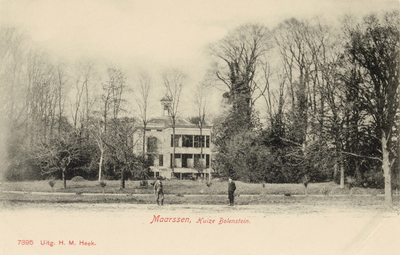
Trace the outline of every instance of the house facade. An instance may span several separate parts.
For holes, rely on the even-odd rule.
[[[168,113],[168,100],[161,100],[162,106],[162,116],[150,119],[143,133],[143,126],[135,133],[137,142],[136,149],[136,153],[143,153],[143,140],[145,143],[144,147],[146,156],[153,159],[153,164],[150,168],[155,177],[159,176],[170,179],[175,177],[180,179],[197,177],[201,176],[208,177],[213,171],[211,167],[211,126],[204,126],[200,129],[198,125],[193,124],[186,120],[181,118],[176,118],[175,131],[175,142],[173,138],[173,130],[171,118]],[[175,143],[175,156],[173,156],[174,145]]]

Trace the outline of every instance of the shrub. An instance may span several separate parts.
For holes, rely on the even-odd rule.
[[[82,177],[80,176],[76,176],[72,178],[71,181],[74,182],[81,182],[86,180]]]
[[[20,164],[18,163],[16,164],[12,163],[8,166],[4,174],[4,176],[5,180],[10,181],[15,181],[36,180],[41,180],[45,177],[41,174],[41,170],[39,166],[37,166],[30,162],[24,162]]]
[[[55,182],[54,180],[51,180],[48,182],[51,188],[53,194],[54,190]]]
[[[304,175],[301,181],[302,181],[302,182],[305,187],[306,189],[310,181],[310,177],[309,179],[308,175]]]
[[[349,189],[353,189],[351,188],[355,187],[356,182],[356,178],[355,178],[351,176],[347,176],[346,178],[346,182]]]
[[[140,186],[143,187],[147,187],[148,185],[148,181],[146,180],[141,180],[140,182]]]
[[[101,181],[100,184],[100,185],[103,189],[104,187],[105,189],[106,183],[105,181]]]
[[[100,185],[103,189],[103,195],[105,192],[105,188],[107,183],[104,181],[100,181]]]
[[[375,188],[380,189],[384,188],[384,177],[382,171],[377,171],[373,169],[371,169],[364,173],[364,182],[368,188]]]
[[[323,187],[321,191],[321,193],[327,196],[330,194],[331,190],[327,187]]]

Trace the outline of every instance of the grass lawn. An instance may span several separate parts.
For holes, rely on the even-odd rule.
[[[214,179],[210,187],[206,186],[206,181],[175,180],[163,181],[165,194],[179,194],[186,195],[190,194],[197,195],[223,195],[227,194],[227,182],[222,182]],[[247,183],[236,181],[236,194],[251,195],[281,195],[285,194],[298,195],[302,195],[306,192],[303,184],[261,184]],[[308,185],[307,192],[310,195],[335,195],[339,194],[343,195],[352,194],[372,195],[383,194],[384,190],[374,189],[353,188],[350,192],[349,188],[340,189],[338,184],[331,182],[325,183],[311,183]],[[125,189],[120,190],[120,181],[106,181],[104,192],[108,194],[153,194],[153,188],[151,184],[151,179],[147,187],[140,187],[140,181],[125,181]],[[67,188],[64,190],[62,180],[55,181],[54,192],[71,193],[103,193],[103,189],[98,181],[83,181],[79,182],[67,181]],[[0,188],[1,191],[14,191],[37,192],[51,192],[52,190],[48,181],[26,181],[24,182],[4,182]]]
[[[384,190],[355,188],[351,190],[347,189],[340,189],[336,183],[312,183],[308,185],[308,196],[303,196],[305,187],[301,184],[253,184],[236,181],[237,191],[235,201],[235,205],[266,205],[272,209],[271,213],[288,213],[292,212],[301,213],[325,212],[342,210],[354,210],[363,211],[380,210],[384,208],[384,197],[375,195],[382,194]],[[51,204],[55,205],[74,203],[96,204],[101,203],[110,204],[114,203],[133,204],[155,204],[155,198],[150,180],[148,187],[140,187],[140,181],[126,181],[126,189],[120,190],[119,181],[106,181],[105,194],[103,195],[103,190],[98,181],[85,181],[77,182],[67,181],[67,189],[63,189],[62,181],[56,181],[54,188],[54,194],[51,194],[51,188],[48,181],[32,181],[30,182],[6,182],[1,184],[0,191],[0,206],[12,208],[16,206],[27,205]],[[228,201],[227,194],[227,182],[214,180],[209,188],[205,182],[184,180],[163,181],[165,194],[165,205],[227,205]],[[399,196],[393,196],[394,209],[399,207]],[[21,193],[7,193],[7,191],[25,191]],[[46,194],[35,194],[31,192],[45,192]],[[95,195],[89,195],[85,193],[95,193]]]
[[[266,206],[265,213],[280,214],[290,214],[294,213],[298,214],[319,213],[344,212],[370,212],[386,210],[383,196],[289,196],[279,196],[252,195],[248,196],[240,196],[235,198],[235,208],[240,209],[241,208],[245,209],[249,206],[260,205]],[[128,194],[123,196],[119,196],[101,195],[97,196],[75,195],[36,195],[27,193],[25,194],[14,194],[0,193],[0,207],[12,209],[27,206],[34,208],[42,204],[56,208],[63,204],[87,204],[87,206],[95,204],[141,204],[156,205],[155,196],[150,194],[138,196]],[[228,206],[228,196],[214,196],[210,195],[200,196],[188,196],[166,195],[164,205],[187,205],[188,209],[192,205],[205,205]],[[398,213],[399,207],[399,195],[393,198],[393,209]]]

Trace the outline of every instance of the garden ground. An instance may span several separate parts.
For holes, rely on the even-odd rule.
[[[237,189],[235,203],[239,208],[248,205],[268,205],[268,210],[263,213],[270,214],[302,214],[339,211],[350,211],[369,212],[385,210],[384,203],[383,190],[373,189],[354,188],[350,190],[348,188],[340,189],[338,185],[332,182],[326,183],[309,183],[306,196],[303,184],[257,184],[245,183],[236,181]],[[33,181],[29,182],[6,182],[1,184],[0,200],[3,207],[12,207],[17,205],[30,204],[64,204],[80,203],[97,204],[155,204],[155,198],[150,180],[148,186],[140,186],[140,181],[126,181],[126,189],[119,189],[119,181],[106,181],[106,185],[104,190],[97,181],[67,182],[67,189],[63,189],[61,181],[57,182],[52,191],[48,181]],[[209,188],[205,182],[172,180],[173,181],[164,181],[165,205],[224,205],[228,204],[227,195],[227,183],[214,180]],[[393,211],[399,210],[399,196],[395,194],[393,198]]]
[[[54,181],[53,191],[65,193],[94,193],[121,194],[151,194],[153,191],[151,184],[151,180],[148,181],[148,186],[140,186],[140,181],[125,181],[125,189],[121,190],[119,181],[105,181],[106,185],[104,189],[100,186],[100,182],[96,181],[67,181],[67,189],[63,188],[61,180]],[[227,182],[214,179],[208,187],[206,181],[173,180],[167,181],[163,181],[164,190],[166,194],[180,194],[184,195],[191,194],[198,194],[221,195],[226,194],[227,190]],[[235,192],[239,194],[256,195],[281,195],[286,193],[293,195],[301,195],[305,193],[305,188],[303,184],[263,184],[247,183],[236,181],[237,191]],[[340,189],[338,185],[332,182],[324,183],[312,183],[308,184],[307,193],[317,195],[345,195],[349,194],[376,195],[383,194],[383,189],[354,188],[350,190],[348,188],[344,189]],[[7,191],[46,192],[52,192],[49,181],[25,181],[23,182],[5,182],[1,184],[0,190]]]

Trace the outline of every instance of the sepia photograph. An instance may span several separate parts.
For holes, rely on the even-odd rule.
[[[399,80],[400,40],[400,2],[396,0],[189,0],[68,0],[0,0],[0,255],[41,254],[66,254],[265,255],[305,255],[400,254],[400,93]]]

